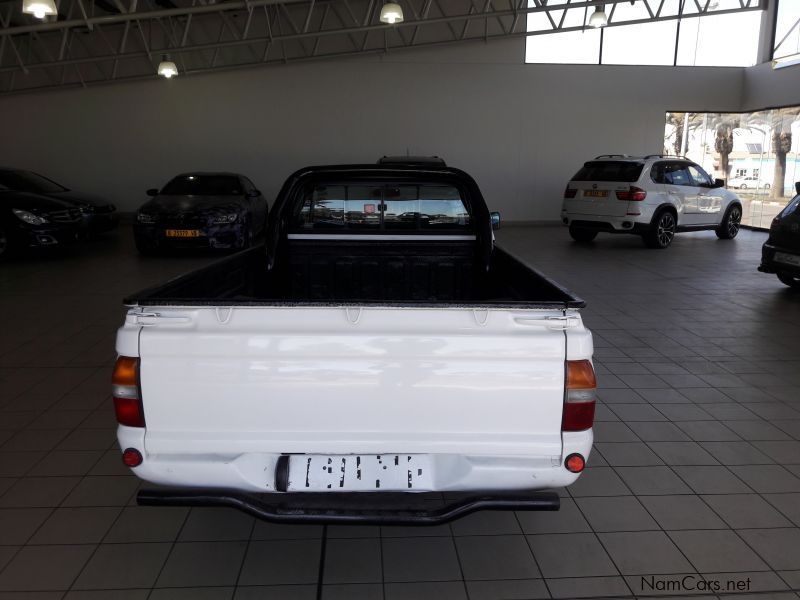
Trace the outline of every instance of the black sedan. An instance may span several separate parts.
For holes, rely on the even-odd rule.
[[[71,244],[84,235],[85,226],[79,209],[68,204],[39,195],[8,190],[0,186],[0,259],[27,248],[48,247],[56,247]]]
[[[0,168],[0,185],[10,190],[28,192],[47,197],[64,202],[80,210],[83,219],[89,234],[96,234],[115,228],[118,224],[118,217],[115,205],[99,197],[70,189],[34,172],[16,169]]]
[[[797,194],[788,204],[774,219],[771,225],[768,239],[762,248],[762,260],[758,270],[762,272],[776,274],[780,281],[793,288],[800,289],[800,181],[796,184]]]
[[[145,254],[168,248],[193,248],[238,249],[249,247],[265,230],[268,207],[266,200],[247,177],[232,173],[197,173],[182,174],[172,179],[160,191],[153,189],[146,192],[153,198],[141,206],[137,214],[134,232],[137,249]]]

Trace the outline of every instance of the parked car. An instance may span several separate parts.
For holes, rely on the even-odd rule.
[[[752,189],[758,189],[769,190],[771,187],[771,183],[754,176],[745,176],[743,177],[735,177],[728,180],[727,185],[728,188],[734,188],[743,190]]]
[[[115,205],[100,197],[85,193],[72,190],[45,177],[34,172],[16,169],[0,168],[0,185],[10,190],[30,192],[66,203],[79,209],[86,226],[86,231],[90,234],[96,234],[110,230],[117,227],[119,221]]]
[[[796,195],[778,215],[772,221],[768,238],[762,248],[762,259],[758,271],[776,274],[780,281],[793,288],[800,289],[800,182],[796,182]]]
[[[0,260],[16,252],[29,248],[62,246],[74,243],[83,235],[85,226],[82,220],[80,211],[73,206],[50,198],[24,192],[11,191],[0,185]]]
[[[160,190],[150,189],[146,193],[153,198],[140,207],[134,227],[134,233],[137,249],[143,254],[166,248],[199,248],[240,249],[249,247],[265,231],[268,208],[266,200],[247,177],[232,173],[209,173],[198,172],[181,174],[171,180]]]
[[[269,218],[266,248],[252,248],[124,300],[129,314],[117,337],[113,393],[123,460],[141,479],[175,488],[144,489],[137,498],[142,505],[229,505],[275,521],[436,523],[482,508],[558,509],[558,494],[546,490],[574,483],[591,451],[596,382],[592,364],[592,337],[580,318],[581,300],[493,243],[493,219],[474,180],[462,171],[441,165],[409,163],[312,167],[294,173],[284,185]],[[450,503],[442,506],[440,492],[463,492]]]
[[[672,243],[675,233],[682,231],[714,230],[720,239],[733,239],[738,233],[742,215],[741,201],[735,193],[725,189],[722,179],[714,180],[698,165],[686,159],[661,155],[638,157],[623,155],[603,155],[584,164],[566,186],[561,214],[562,223],[567,226],[573,239],[579,242],[591,242],[599,232],[616,233],[630,233],[640,235],[647,247],[664,249]]]

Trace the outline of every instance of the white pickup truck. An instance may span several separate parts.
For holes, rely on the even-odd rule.
[[[140,505],[229,505],[273,521],[439,523],[481,508],[558,510],[558,495],[548,490],[572,484],[583,469],[591,449],[596,385],[592,363],[592,339],[578,312],[584,302],[495,245],[490,215],[475,180],[456,168],[410,161],[383,164],[305,168],[289,177],[270,215],[266,246],[250,249],[126,299],[127,318],[118,332],[113,391],[123,461],[142,479],[167,486],[139,492]]]

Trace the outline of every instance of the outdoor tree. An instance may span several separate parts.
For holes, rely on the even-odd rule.
[[[739,117],[732,115],[715,115],[715,142],[714,147],[720,158],[720,170],[726,182],[730,174],[729,156],[733,149],[734,144],[733,131],[740,127]]]
[[[792,108],[790,109],[777,109],[772,112],[772,150],[775,155],[773,184],[770,191],[770,197],[776,199],[783,198],[786,185],[786,178],[787,156],[792,147],[792,124],[800,118],[800,108]]]

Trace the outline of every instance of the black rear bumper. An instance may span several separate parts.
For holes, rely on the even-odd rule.
[[[798,255],[800,252],[795,248],[788,248],[774,245],[768,242],[762,246],[762,256],[761,263],[757,269],[758,271],[770,274],[783,273],[795,276],[800,276],[800,266],[791,265],[781,262],[775,261],[775,253],[782,252]]]
[[[470,495],[389,493],[372,492],[350,493],[249,493],[230,490],[181,488],[177,489],[141,489],[137,497],[138,504],[145,506],[216,506],[236,508],[262,520],[281,523],[365,524],[386,525],[435,525],[447,522],[480,510],[560,510],[560,499],[556,493],[539,491],[510,494],[501,493]]]

